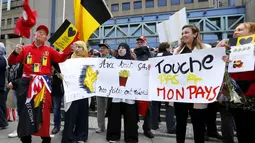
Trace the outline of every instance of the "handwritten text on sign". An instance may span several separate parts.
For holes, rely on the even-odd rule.
[[[97,77],[97,73],[95,67],[96,67],[97,59],[91,58],[79,58],[75,59],[70,59],[64,62],[59,64],[61,71],[63,75],[63,83],[65,91],[64,99],[65,103],[66,103],[90,97],[95,95],[95,86]]]
[[[232,62],[229,63],[228,70],[231,73],[242,72],[249,71],[253,71],[254,69],[254,43],[252,44],[248,44],[237,46],[232,46],[231,49],[230,57],[229,57]]]
[[[97,92],[97,96],[110,97],[120,98],[127,99],[144,100],[148,100],[148,80],[149,75],[148,62],[137,61],[127,60],[105,59],[100,59],[102,60],[98,62],[97,70],[98,69]]]
[[[202,103],[207,103],[215,101],[221,86],[223,78],[225,68],[225,64],[222,60],[222,56],[225,55],[225,48],[218,48],[214,49],[207,49],[196,52],[189,54],[178,55],[172,56],[155,58],[150,60],[151,65],[149,83],[149,100],[166,101],[179,102]]]

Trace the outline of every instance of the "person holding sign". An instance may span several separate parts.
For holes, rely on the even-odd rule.
[[[121,134],[121,120],[122,114],[124,117],[124,138],[125,142],[130,143],[137,143],[138,141],[138,128],[137,124],[139,119],[138,112],[137,103],[133,100],[126,99],[112,98],[113,99],[108,99],[108,106],[106,115],[108,118],[107,135],[106,139],[111,143],[115,142],[119,140],[120,140]],[[124,43],[122,43],[118,46],[118,50],[117,59],[119,59],[132,60],[133,58],[128,44]],[[126,73],[122,72],[123,76],[127,75],[130,73]]]
[[[19,63],[23,63],[23,73],[22,78],[19,83],[16,90],[17,96],[17,106],[19,118],[18,127],[18,135],[23,143],[31,143],[32,141],[31,135],[41,136],[43,143],[51,143],[50,130],[50,119],[51,101],[52,103],[51,94],[50,82],[51,70],[51,60],[57,63],[64,62],[68,57],[72,50],[69,46],[62,54],[55,51],[52,47],[44,45],[49,33],[48,29],[45,25],[41,25],[37,27],[36,32],[34,36],[35,40],[32,44],[26,46],[22,46],[18,44],[15,49],[8,58],[9,65],[13,65]]]
[[[88,117],[89,107],[88,98],[84,98],[86,99],[82,99],[71,102],[66,104],[67,108],[67,112],[65,114],[65,121],[63,134],[61,143],[80,142],[86,142],[88,138]],[[88,51],[86,43],[82,41],[77,41],[73,43],[74,48],[74,52],[71,57],[71,59],[76,58],[87,58],[88,56]]]
[[[207,106],[207,104],[199,103],[181,103],[175,102],[174,105],[175,109],[176,121],[176,137],[177,143],[184,143],[185,141],[186,133],[186,129],[188,113],[190,114],[193,127],[194,137],[195,143],[204,143],[205,123],[205,113]],[[205,44],[201,42],[200,35],[200,30],[194,25],[185,25],[182,29],[182,41],[180,47],[176,48],[174,52],[174,54],[179,54],[190,53],[195,50],[201,50],[206,48],[210,48],[210,45]]]
[[[150,51],[148,46],[147,45],[147,40],[145,36],[141,36],[136,39],[136,49],[135,47],[134,52],[137,58],[137,60],[143,61],[147,61],[148,59],[152,57],[152,53]],[[139,101],[138,103],[140,111],[144,109],[147,110],[142,112],[145,112],[144,121],[143,127],[144,133],[145,136],[149,138],[154,138],[154,134],[151,131],[151,115],[150,102],[144,101]]]
[[[241,99],[242,103],[241,104],[235,103],[231,104],[231,112],[233,116],[235,122],[237,134],[238,142],[240,143],[255,142],[254,136],[255,122],[254,123],[255,115],[255,72],[254,70],[252,71],[243,72],[235,73],[231,73],[230,75],[236,82],[244,94],[245,99]],[[246,22],[238,25],[235,30],[233,37],[238,38],[255,34],[255,23],[253,22]],[[224,56],[224,61],[229,62],[230,62],[228,58]],[[245,39],[242,40],[249,40],[249,38]]]
[[[170,106],[168,102],[164,102],[166,111],[165,113],[166,117],[167,133],[172,134],[173,134],[177,131],[176,130],[174,115],[174,108],[171,106]],[[152,120],[152,129],[156,130],[160,127],[159,126],[160,110],[162,102],[156,101],[152,101]],[[171,45],[166,42],[162,42],[164,43],[160,43],[159,45],[157,57],[168,56],[173,55],[169,52],[171,48]]]
[[[97,133],[101,133],[105,131],[105,113],[107,106],[107,100],[109,100],[105,97],[101,97],[97,96],[96,98],[97,104],[97,115],[98,129],[96,131]],[[110,55],[110,48],[108,44],[100,44],[98,45],[100,49],[99,50],[103,58],[107,58],[110,59],[114,58],[114,57]]]

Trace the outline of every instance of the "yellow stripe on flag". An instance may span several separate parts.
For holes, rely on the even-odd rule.
[[[81,4],[81,0],[74,0],[74,6],[75,20],[76,26],[79,32],[79,39],[85,41],[85,42],[88,41],[88,40],[92,34],[100,25],[97,21]]]
[[[38,108],[40,104],[43,100],[45,93],[45,86],[44,84],[40,92],[35,96],[34,101],[34,105],[35,109],[37,106]]]

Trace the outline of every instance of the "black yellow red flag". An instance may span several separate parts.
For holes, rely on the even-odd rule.
[[[64,21],[64,22],[59,28],[51,37],[48,41],[55,47],[61,51],[63,51],[68,47],[74,42],[78,40],[78,31],[76,27],[67,20]]]
[[[112,17],[112,15],[107,6],[104,0],[74,0],[74,6],[75,20],[75,24],[79,32],[79,39],[84,41],[86,42],[95,30],[101,25]]]

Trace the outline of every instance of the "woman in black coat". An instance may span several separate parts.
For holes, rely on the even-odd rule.
[[[125,142],[130,143],[137,143],[138,141],[138,125],[137,127],[138,119],[138,110],[136,101],[127,99],[112,98],[114,99],[108,100],[108,107],[106,115],[108,117],[108,121],[107,134],[106,139],[111,143],[115,142],[119,140],[120,140],[121,134],[121,120],[122,114],[124,117],[124,138]],[[129,45],[125,43],[121,43],[118,47],[118,53],[116,57],[118,59],[132,60],[133,59],[131,53]]]

